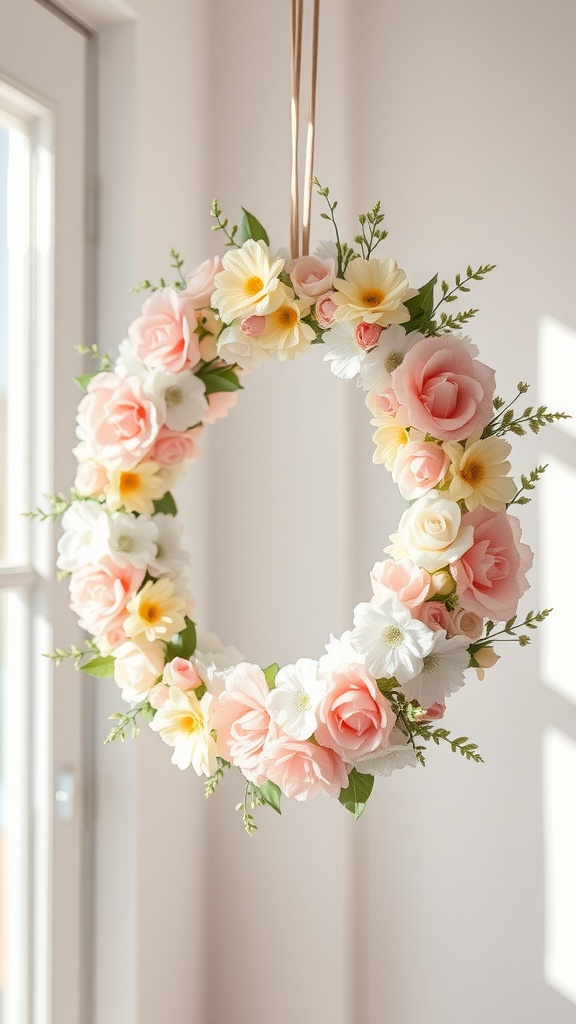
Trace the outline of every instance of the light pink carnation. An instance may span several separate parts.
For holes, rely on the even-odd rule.
[[[263,757],[267,740],[275,737],[277,732],[266,707],[268,688],[263,671],[256,665],[241,663],[227,675],[224,689],[213,706],[213,722],[217,732],[217,753],[238,767],[249,780],[259,785],[267,778],[262,768]]]
[[[186,289],[180,293],[182,299],[187,300],[195,311],[205,307],[209,307],[211,303],[211,297],[215,287],[214,281],[216,274],[223,270],[221,258],[217,256],[203,262],[186,275]]]
[[[98,637],[103,636],[111,637],[113,633],[121,627],[128,614],[126,607],[127,603],[140,587],[144,579],[145,570],[131,565],[119,565],[106,555],[99,563],[85,566],[73,572],[70,577],[70,607],[78,617],[80,627]]]
[[[185,461],[195,461],[199,458],[200,452],[198,441],[202,433],[203,427],[195,427],[190,430],[182,432],[172,430],[164,425],[160,430],[158,437],[149,457],[160,466],[166,468],[178,466]]]
[[[135,377],[120,378],[116,373],[100,373],[89,383],[87,393],[78,406],[78,431],[98,461],[111,468],[126,470],[133,468],[149,454],[158,436],[162,422],[158,408],[144,390],[143,382]]]
[[[377,324],[362,322],[356,326],[354,333],[354,338],[360,349],[367,351],[375,347],[382,332],[382,327]]]
[[[316,301],[327,293],[332,287],[335,270],[335,263],[333,259],[324,260],[314,256],[303,256],[295,261],[290,272],[291,281],[295,292],[298,297],[312,301]]]
[[[416,614],[418,610],[425,601],[430,591],[430,574],[407,559],[398,560],[388,559],[375,564],[371,572],[371,578],[374,594],[377,601],[385,599],[391,590],[405,606]]]
[[[194,333],[197,323],[197,319],[192,302],[186,300],[186,293],[182,292],[182,298],[174,288],[163,288],[156,291],[143,304],[142,315],[132,322],[128,331],[135,357],[150,367],[162,369],[171,373],[177,373],[196,364],[199,359],[198,337]]]
[[[187,690],[194,689],[202,685],[202,681],[194,665],[188,660],[177,656],[165,665],[163,675],[163,683],[167,686],[175,686],[182,690]]]
[[[335,752],[308,741],[298,741],[282,735],[277,739],[268,743],[262,767],[269,780],[277,784],[286,797],[301,801],[310,800],[323,791],[334,797],[338,797],[341,789],[346,787],[348,783],[347,773],[343,762]]]
[[[392,474],[393,480],[398,486],[402,497],[408,501],[416,499],[439,484],[443,479],[451,462],[448,456],[439,445],[432,442],[422,442],[414,441],[402,446],[399,450],[394,463]]]
[[[319,745],[333,749],[345,762],[350,763],[386,745],[396,719],[390,703],[380,694],[375,680],[361,664],[346,664],[339,668],[330,668],[327,677],[329,690],[318,710],[319,723],[315,735]]]
[[[325,329],[333,325],[335,321],[335,314],[337,309],[337,305],[333,300],[333,295],[335,294],[332,290],[317,301],[315,307],[315,316],[320,328]]]
[[[219,419],[226,417],[231,410],[237,404],[237,392],[214,392],[207,396],[208,402],[208,410],[204,414],[203,419],[203,423],[207,425],[213,424]]]
[[[431,631],[444,630],[448,637],[454,636],[455,631],[451,616],[444,603],[440,601],[430,600],[423,604],[419,610],[418,617]]]
[[[455,336],[425,337],[407,352],[402,363],[392,374],[392,382],[400,405],[405,407],[410,424],[422,431],[442,440],[463,440],[488,423],[493,415],[492,401],[495,388],[495,371],[472,356],[466,344]]]
[[[473,544],[452,567],[456,581],[458,594],[463,607],[495,621],[506,621],[515,614],[521,596],[529,587],[525,574],[532,567],[533,553],[529,546],[521,542],[521,527],[517,518],[504,512],[495,513],[481,507],[463,517],[462,525],[473,527]]]

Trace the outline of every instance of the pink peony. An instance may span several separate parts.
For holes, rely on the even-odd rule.
[[[495,388],[495,375],[492,369],[471,356],[469,349],[463,341],[449,335],[424,338],[407,352],[402,363],[392,374],[393,386],[400,404],[405,407],[411,425],[442,440],[463,440],[488,423],[493,415],[492,401]]]
[[[167,686],[175,686],[182,690],[188,690],[197,688],[203,684],[201,679],[194,665],[188,660],[180,657],[176,657],[165,665],[163,675],[163,683]]]
[[[414,441],[408,443],[400,448],[395,460],[392,473],[393,479],[398,486],[402,497],[408,501],[416,499],[439,484],[445,476],[450,464],[449,457],[438,444],[431,442],[422,442]]]
[[[99,373],[90,382],[87,393],[78,406],[78,431],[98,460],[108,467],[126,470],[132,469],[148,455],[156,440],[162,423],[159,411],[150,396],[145,393],[143,381],[135,377],[122,378],[114,373]]]
[[[203,262],[186,275],[186,289],[181,293],[181,298],[188,301],[195,311],[211,305],[211,297],[215,288],[214,281],[216,274],[223,270],[221,258],[217,256]]]
[[[315,316],[319,326],[323,329],[329,328],[335,321],[335,315],[337,306],[332,297],[335,293],[329,292],[316,302],[315,311]]]
[[[213,720],[217,733],[217,751],[219,755],[240,768],[246,778],[258,785],[265,781],[266,775],[262,768],[263,757],[267,740],[276,737],[276,728],[272,722],[266,706],[268,687],[262,670],[256,665],[241,663],[227,675],[224,689],[213,706]]]
[[[85,566],[73,572],[70,577],[70,607],[78,617],[80,627],[98,637],[105,636],[111,638],[113,633],[121,627],[128,614],[126,607],[127,603],[138,590],[144,580],[145,570],[131,565],[118,565],[107,555],[99,563]]]
[[[184,432],[174,431],[164,425],[160,430],[158,437],[150,454],[151,459],[163,468],[178,466],[185,461],[194,461],[199,458],[200,452],[198,441],[203,429],[202,427],[196,427]]]
[[[382,329],[379,325],[363,322],[356,326],[354,333],[354,338],[359,348],[365,351],[372,349],[377,345]]]
[[[431,631],[444,630],[448,637],[454,636],[455,631],[451,616],[444,603],[440,601],[431,600],[423,604],[419,610],[418,617]]]
[[[208,410],[203,417],[203,423],[207,425],[213,424],[219,419],[226,417],[231,409],[237,404],[237,392],[214,392],[207,396],[208,402]]]
[[[346,787],[348,783],[347,773],[342,761],[335,752],[308,741],[298,741],[285,736],[281,736],[267,744],[265,757],[261,765],[268,779],[278,785],[286,797],[301,801],[313,799],[319,792],[327,792],[329,796],[338,797],[341,789]]]
[[[290,272],[291,281],[296,295],[300,298],[309,300],[313,302],[325,295],[332,287],[335,271],[335,263],[333,259],[324,260],[314,256],[303,256],[295,261]]]
[[[371,578],[375,599],[380,600],[386,598],[389,590],[395,594],[405,607],[416,613],[428,596],[430,589],[430,574],[407,559],[398,560],[388,559],[375,564],[371,572]]]
[[[319,744],[332,749],[345,761],[349,763],[369,754],[387,744],[396,719],[390,703],[380,694],[376,682],[361,664],[346,664],[339,668],[331,668],[328,675],[329,690],[318,710],[319,723],[315,735]]]
[[[199,359],[198,337],[194,333],[197,323],[197,319],[192,302],[186,300],[186,292],[180,296],[178,292],[170,287],[156,290],[143,304],[142,315],[132,322],[128,331],[135,357],[150,367],[161,369],[171,373],[177,373],[196,364]]]
[[[504,512],[495,513],[481,507],[463,517],[462,524],[473,527],[473,544],[455,563],[452,568],[456,579],[458,594],[463,607],[480,615],[498,621],[509,620],[516,612],[519,600],[529,586],[525,576],[533,561],[533,553],[527,544],[521,543],[521,527],[517,518]]]

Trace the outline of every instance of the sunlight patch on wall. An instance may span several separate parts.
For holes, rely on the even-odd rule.
[[[544,732],[543,755],[544,835],[546,928],[545,943],[545,976],[547,983],[565,997],[576,1004],[576,742],[560,731],[550,727]]]
[[[538,330],[538,401],[554,410],[561,410],[572,415],[572,419],[559,422],[555,427],[576,438],[576,331],[550,316],[543,316],[539,319]]]

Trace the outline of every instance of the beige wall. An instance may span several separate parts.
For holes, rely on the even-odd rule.
[[[99,1024],[156,1024],[162,1019],[199,1024],[378,1024],[482,1024],[490,1018],[510,1024],[567,1024],[576,1018],[576,1006],[545,981],[545,885],[541,749],[543,726],[571,720],[541,687],[537,643],[527,652],[513,649],[482,685],[473,682],[451,702],[447,726],[478,741],[487,763],[478,767],[434,749],[426,772],[406,771],[378,784],[364,818],[356,825],[338,804],[320,800],[309,806],[287,806],[282,820],[263,812],[257,837],[248,841],[233,810],[240,788],[231,778],[207,806],[196,778],[178,773],[156,736],[144,735],[136,746],[98,752],[96,986]],[[470,297],[482,307],[472,333],[506,393],[520,377],[536,382],[537,321],[547,314],[576,329],[573,307],[576,137],[574,127],[576,6],[568,0],[488,0],[483,5],[428,0],[323,0],[319,86],[317,174],[338,194],[345,228],[351,232],[354,214],[381,197],[390,233],[388,248],[416,283],[485,262],[497,262],[498,271]],[[218,250],[206,216],[214,193],[231,216],[242,202],[266,222],[276,246],[288,239],[289,4],[262,0],[197,2],[139,0],[137,22],[106,30],[101,40],[102,206],[100,329],[104,348],[119,340],[135,305],[124,297],[130,283],[165,271],[168,246],[179,246],[193,264]],[[179,498],[195,555],[201,621],[263,663],[319,655],[329,634],[348,627],[354,604],[369,594],[368,574],[402,508],[385,469],[371,466],[370,428],[360,392],[330,374],[318,349],[289,366],[269,365],[251,377],[232,418],[209,429],[203,463],[192,470]],[[516,445],[515,466],[527,470],[543,457],[538,438]],[[119,699],[103,687],[95,727],[99,740]],[[527,540],[536,544],[537,516],[532,505],[523,516]],[[313,235],[320,235],[317,202]]]

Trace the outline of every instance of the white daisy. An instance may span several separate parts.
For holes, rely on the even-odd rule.
[[[376,679],[394,677],[401,685],[422,671],[423,659],[432,649],[434,642],[434,634],[425,624],[413,618],[394,594],[375,604],[363,602],[356,606],[354,613],[354,627],[350,639],[352,644],[365,658],[366,667]]]
[[[266,350],[275,352],[279,360],[293,359],[297,352],[307,351],[315,335],[315,330],[302,320],[302,310],[299,303],[293,297],[292,293],[287,294],[285,299],[275,311],[266,316],[265,327],[257,342]]]
[[[316,712],[319,705],[326,694],[327,685],[318,675],[318,661],[304,658],[298,660],[295,664],[286,666],[279,671],[276,677],[275,686],[268,695],[267,705],[271,718],[291,737],[298,740],[308,739],[314,732],[318,723]]]
[[[320,670],[323,671],[334,665],[340,666],[343,664],[364,664],[365,660],[363,656],[352,646],[351,639],[351,630],[346,630],[338,639],[331,634],[329,642],[325,645],[326,655],[321,658],[320,663]]]
[[[324,333],[324,361],[330,362],[330,370],[338,377],[350,380],[358,375],[364,354],[357,344],[354,337],[354,325],[347,322],[339,322]]]
[[[278,278],[284,266],[284,260],[271,260],[268,248],[262,240],[256,241],[249,239],[239,248],[226,253],[222,261],[224,269],[215,276],[215,290],[212,296],[212,306],[217,309],[223,323],[229,324],[239,317],[245,318],[254,315],[265,315],[271,313],[282,304],[287,291]]]
[[[123,377],[135,376],[141,379],[145,379],[148,374],[148,368],[142,361],[138,359],[134,353],[132,341],[127,337],[120,343],[119,350],[119,354],[115,362],[114,369],[118,376]]]
[[[174,374],[157,371],[151,373],[145,387],[146,392],[151,396],[169,428],[175,431],[184,431],[200,423],[208,408],[205,384],[191,371],[187,370],[178,374]]]
[[[444,703],[449,695],[461,688],[464,683],[464,671],[469,666],[470,656],[467,648],[471,642],[467,636],[458,635],[448,639],[445,630],[438,630],[433,633],[434,642],[432,649],[423,659],[423,666],[419,673],[401,684],[405,696],[410,700],[416,700],[423,708],[428,709],[435,703]]]
[[[106,532],[106,516],[100,503],[88,500],[73,501],[62,517],[63,534],[58,543],[59,558],[56,565],[62,571],[71,572],[83,566],[98,562],[101,557],[107,553]]]
[[[132,565],[136,567],[145,568],[155,560],[157,552],[156,539],[158,535],[158,528],[152,518],[146,515],[137,516],[131,513],[122,513],[118,512],[109,516],[105,515],[106,523],[106,536],[108,547],[108,552],[113,561],[119,565]]]
[[[404,328],[397,324],[393,324],[381,332],[377,345],[365,353],[361,362],[359,370],[363,389],[381,395],[392,386],[392,373],[402,362],[406,353],[424,336],[420,332],[413,332],[407,335]]]
[[[324,260],[333,260],[337,266],[338,258],[338,250],[335,242],[331,241],[320,241],[317,245],[314,251],[314,256]]]
[[[183,523],[170,515],[157,513],[154,517],[154,521],[157,527],[158,533],[156,541],[157,551],[155,558],[149,565],[148,570],[151,576],[157,576],[164,574],[174,576],[180,572],[184,566],[190,563],[190,557],[182,543],[184,531]]]
[[[349,263],[343,279],[337,278],[334,282],[335,295],[334,300],[338,307],[336,314],[337,320],[351,321],[356,324],[362,322],[377,323],[384,327],[393,323],[403,323],[410,319],[409,310],[404,306],[403,302],[418,293],[410,288],[405,274],[391,257],[385,260],[356,258]]]

